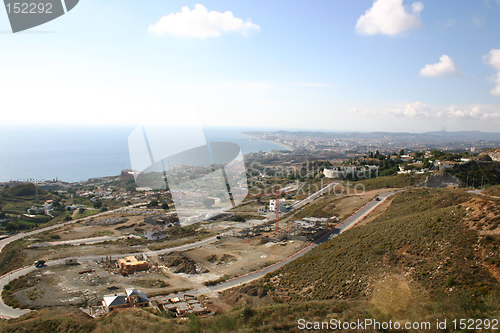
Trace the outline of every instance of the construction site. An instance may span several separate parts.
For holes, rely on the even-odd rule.
[[[13,291],[13,295],[20,306],[34,309],[53,306],[77,306],[88,310],[89,315],[98,316],[113,310],[113,302],[103,306],[103,297],[121,297],[119,303],[125,307],[132,306],[121,290],[138,289],[149,299],[148,305],[159,311],[167,311],[178,317],[191,313],[202,314],[210,313],[196,300],[169,296],[210,286],[257,271],[289,258],[330,232],[334,232],[339,220],[350,214],[379,192],[358,196],[325,198],[322,217],[289,213],[296,201],[287,201],[278,198],[253,213],[245,213],[245,218],[234,218],[240,213],[230,212],[201,223],[183,228],[171,214],[136,208],[59,228],[31,240],[27,250],[37,262],[35,269],[23,278],[26,282],[24,287]],[[149,231],[158,229],[165,233],[166,237],[152,240],[145,236]],[[59,258],[65,258],[61,263],[48,265],[44,263]]]

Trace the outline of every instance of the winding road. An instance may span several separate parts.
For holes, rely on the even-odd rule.
[[[152,297],[151,299],[158,300],[167,299],[175,297],[184,297],[184,294],[198,296],[222,291],[245,284],[252,281],[260,278],[303,256],[317,246],[351,228],[371,213],[390,196],[400,191],[392,191],[378,196],[381,200],[374,199],[370,201],[358,210],[352,215],[346,219],[333,230],[312,244],[289,257],[279,262],[256,271],[228,280],[212,286],[202,287],[198,289],[189,290],[182,293],[173,294],[165,296]]]
[[[220,283],[215,285],[187,291],[181,294],[155,297],[154,299],[169,298],[175,296],[181,296],[185,294],[195,295],[199,295],[222,291],[244,284],[257,279],[299,258],[320,244],[352,227],[368,215],[389,196],[398,191],[385,193],[379,196],[380,201],[373,199],[340,224],[332,231],[315,242],[291,256],[279,262],[261,269]],[[102,215],[120,211],[135,206],[141,205],[142,203],[134,205],[120,208],[80,219],[51,226],[25,233],[15,235],[0,241],[0,251],[8,244],[17,240],[43,232],[58,228]],[[229,233],[224,233],[217,236],[210,237],[199,241],[171,248],[154,251],[129,253],[125,254],[113,255],[114,259],[135,255],[158,255],[176,251],[183,251],[193,249],[205,245],[216,242],[219,236],[223,236]],[[0,291],[11,281],[35,270],[35,266],[28,266],[10,272],[0,277]],[[16,318],[32,311],[25,309],[17,309],[7,306],[3,301],[0,293],[0,317],[7,318]],[[314,200],[326,192],[337,183],[331,183],[303,200],[295,204],[293,208],[297,209]],[[91,256],[84,256],[75,258],[79,261],[86,261],[99,260],[104,256],[100,255],[95,255]],[[47,267],[63,264],[66,258],[46,261]]]
[[[113,255],[112,258],[115,259],[122,258],[128,256],[142,256],[143,254],[150,255],[158,255],[176,251],[184,251],[192,249],[218,241],[217,236],[213,236],[203,240],[175,247],[155,251],[141,252],[137,252],[117,255]],[[0,277],[0,290],[3,290],[4,286],[13,280],[29,273],[37,269],[34,265],[12,271]],[[11,318],[16,318],[30,312],[31,310],[11,308],[4,303],[0,296],[0,317]],[[105,256],[101,255],[93,255],[91,256],[87,256],[75,257],[79,262],[100,260]],[[64,264],[66,258],[61,258],[63,259],[49,260],[44,264],[48,267]]]

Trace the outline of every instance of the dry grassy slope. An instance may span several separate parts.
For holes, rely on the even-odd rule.
[[[90,331],[94,326],[89,317],[77,309],[60,308],[56,309],[48,309],[28,314],[20,318],[0,322],[0,331],[5,332],[86,332]]]
[[[487,150],[480,154],[480,158],[482,156],[488,155],[493,161],[500,162],[500,147],[496,147],[498,148],[494,148]]]
[[[402,174],[400,175],[383,176],[364,180],[352,183],[353,185],[360,184],[364,185],[366,190],[371,190],[383,188],[402,188],[416,185],[421,183],[425,180],[425,176],[423,175]]]
[[[485,198],[478,198],[458,190],[439,190],[419,189],[396,195],[390,208],[366,225],[360,226],[317,248],[303,258],[256,283],[231,290],[219,301],[231,299],[235,302],[251,299],[273,305],[244,308],[207,319],[191,319],[185,322],[163,318],[139,309],[123,310],[95,321],[85,317],[75,309],[42,310],[18,319],[0,323],[0,331],[5,332],[200,332],[296,331],[296,321],[299,317],[311,320],[367,318],[376,316],[379,320],[398,319],[422,320],[431,318],[498,317],[500,307],[498,283],[490,272],[490,268],[498,269],[500,265],[499,255],[500,239],[497,227],[493,227],[499,218],[491,215],[492,208],[498,209],[498,203]],[[293,302],[281,302],[286,299],[297,300]]]
[[[497,186],[489,186],[484,192],[484,194],[494,196],[500,197],[500,185],[495,185]]]
[[[466,223],[471,229],[476,230],[482,235],[500,235],[500,199],[491,198],[478,196],[473,198],[465,203],[464,204],[467,210]]]
[[[468,219],[476,216],[468,206],[471,202],[471,196],[460,190],[419,189],[404,192],[395,197],[391,206],[371,223],[354,228],[331,241],[315,249],[302,258],[269,275],[261,281],[241,288],[242,293],[271,297],[279,301],[291,301],[334,299],[369,299],[376,303],[376,297],[387,297],[392,300],[416,295],[418,299],[438,300],[444,298],[466,297],[468,306],[482,303],[490,296],[499,295],[499,283],[485,265],[484,249],[488,248],[490,253],[495,253],[499,240],[498,235],[490,235],[489,241],[493,246],[486,244],[484,237],[468,227],[472,224]],[[500,216],[493,217],[484,212],[491,225],[497,223]],[[376,291],[385,290],[396,295],[381,295]],[[500,265],[500,261],[490,260],[490,265]]]
[[[89,317],[79,310],[75,308],[53,308],[30,313],[18,319],[11,320],[6,322],[0,322],[0,331],[12,333],[23,332],[51,333],[58,332],[79,332],[83,333],[92,332],[98,333],[103,332],[167,332],[185,332],[187,330],[184,324],[179,324],[169,319],[163,318],[143,310],[134,308],[118,311],[108,316],[100,318],[96,320]]]

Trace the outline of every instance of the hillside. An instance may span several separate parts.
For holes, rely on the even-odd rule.
[[[416,185],[421,183],[425,180],[425,176],[421,175],[403,174],[398,175],[394,175],[384,176],[362,180],[353,183],[353,188],[358,184],[362,184],[367,191],[383,188],[402,188]]]
[[[34,205],[41,204],[46,200],[53,200],[60,199],[59,197],[50,193],[31,183],[27,183],[25,184],[17,185],[0,189],[0,210],[7,214],[21,214],[26,213],[26,209]]]
[[[226,299],[234,304],[251,304],[275,302],[284,303],[317,300],[343,300],[358,301],[358,310],[369,304],[369,313],[374,316],[383,314],[392,318],[402,319],[414,316],[457,317],[493,311],[498,314],[500,297],[500,255],[498,250],[500,243],[500,219],[499,202],[471,196],[460,190],[419,189],[405,192],[396,196],[388,209],[368,224],[359,226],[316,248],[302,258],[267,276],[262,280],[226,293]]]
[[[36,331],[41,332],[143,332],[154,331],[189,332],[242,332],[297,331],[297,318],[306,318],[311,321],[337,319],[375,318],[379,320],[433,320],[437,318],[498,318],[500,306],[500,201],[470,194],[462,190],[444,189],[413,189],[396,195],[392,200],[392,204],[367,224],[361,225],[314,249],[305,256],[256,282],[226,291],[213,301],[212,310],[218,313],[212,318],[190,318],[186,320],[168,318],[139,309],[122,310],[96,320],[84,316],[76,309],[44,309],[15,320],[0,322],[0,332]]]
[[[479,187],[483,185],[500,185],[500,162],[488,161],[474,160],[468,163],[460,165],[452,169],[446,170],[451,174],[459,178],[462,184],[463,185]]]
[[[495,185],[497,186],[491,186],[487,188],[484,192],[484,193],[488,195],[500,197],[500,185]]]
[[[500,162],[500,147],[495,148],[489,149],[480,154],[480,158],[485,156],[489,156],[489,157],[492,161],[499,162]]]

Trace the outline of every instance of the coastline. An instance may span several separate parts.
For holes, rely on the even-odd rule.
[[[0,183],[19,182],[43,182],[55,180],[70,183],[85,182],[93,178],[100,178],[112,175],[119,175],[122,170],[131,169],[129,153],[128,140],[131,128],[127,127],[65,127],[61,128],[43,127],[33,130],[27,127],[19,126],[0,132],[0,149],[2,156],[0,163]],[[205,127],[204,132],[207,141],[222,141],[233,142],[239,145],[244,154],[251,152],[279,150],[285,150],[291,148],[271,141],[259,140],[254,137],[242,134],[245,128],[229,128]]]
[[[296,149],[296,148],[287,144],[267,139],[264,139],[260,137],[255,134],[253,134],[246,132],[241,132],[242,135],[245,135],[252,138],[257,139],[261,141],[275,144],[279,145],[289,151],[295,151]]]

